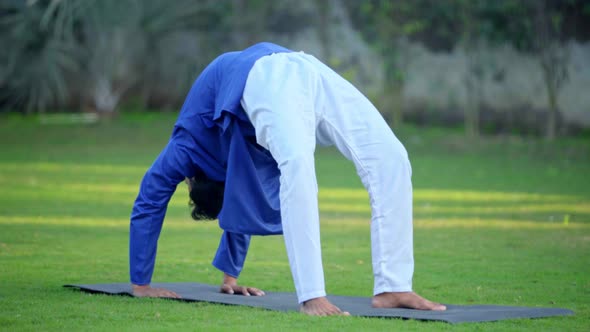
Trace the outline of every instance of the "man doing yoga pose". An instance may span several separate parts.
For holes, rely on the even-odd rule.
[[[193,219],[218,219],[220,227],[224,230],[213,264],[224,273],[223,292],[259,295],[265,295],[260,289],[237,286],[237,281],[246,257],[251,235],[283,234],[292,275],[302,312],[312,315],[348,314],[332,304],[326,297],[321,253],[318,202],[318,190],[314,165],[315,145],[333,145],[356,166],[357,172],[370,197],[372,216],[370,228],[374,284],[372,306],[383,308],[403,307],[428,310],[445,310],[446,306],[426,300],[412,291],[413,259],[412,200],[411,168],[406,150],[368,99],[352,85],[314,57],[302,52],[294,52],[272,43],[260,43],[242,51],[222,54],[201,73],[188,94],[168,144],[145,174],[131,215],[130,238],[130,274],[135,296],[178,297],[174,292],[149,287],[154,267],[157,243],[168,203],[178,184],[188,178],[191,199],[194,204]]]

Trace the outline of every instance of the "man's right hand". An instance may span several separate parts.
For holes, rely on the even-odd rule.
[[[149,285],[136,285],[132,285],[133,296],[138,297],[148,297],[171,298],[181,298],[181,296],[174,292],[166,289],[160,288],[153,288]]]

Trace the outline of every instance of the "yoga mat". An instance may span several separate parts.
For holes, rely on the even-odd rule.
[[[354,316],[399,318],[408,319],[440,321],[451,323],[496,321],[500,320],[520,318],[538,318],[555,316],[572,315],[572,311],[567,309],[555,308],[524,307],[489,305],[454,305],[446,304],[447,311],[428,311],[408,309],[379,309],[371,307],[371,298],[363,297],[342,296],[328,295],[329,300],[343,310]],[[241,305],[279,311],[298,311],[299,307],[295,293],[267,292],[264,297],[223,294],[219,292],[219,286],[196,283],[153,283],[151,287],[164,288],[173,291],[182,296],[182,301],[192,301],[231,305]],[[131,295],[131,287],[129,283],[115,283],[111,284],[81,284],[64,286],[88,292],[115,295]]]

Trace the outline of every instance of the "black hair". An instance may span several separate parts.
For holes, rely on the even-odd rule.
[[[192,208],[191,217],[195,220],[212,220],[217,219],[222,207],[224,194],[225,183],[211,180],[201,173],[190,179],[190,187],[189,194],[190,200],[189,204]]]

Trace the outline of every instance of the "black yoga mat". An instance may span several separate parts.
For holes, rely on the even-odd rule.
[[[447,305],[447,311],[428,311],[408,309],[379,309],[371,307],[371,299],[366,297],[337,296],[329,295],[329,300],[343,310],[355,316],[400,318],[409,319],[441,321],[450,323],[494,321],[519,318],[536,318],[574,314],[571,310],[558,308],[522,307],[490,305]],[[241,305],[280,311],[295,311],[299,310],[295,293],[266,292],[266,295],[261,297],[223,294],[219,292],[219,286],[196,283],[154,283],[151,287],[166,288],[179,294],[183,301],[193,301],[232,305]],[[99,293],[115,295],[131,295],[131,286],[127,283],[115,283],[111,284],[64,285],[69,287],[92,293]]]

